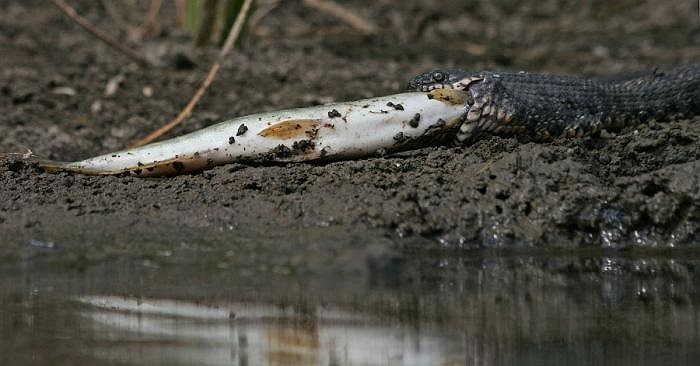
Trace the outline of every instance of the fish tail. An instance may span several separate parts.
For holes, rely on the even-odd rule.
[[[40,168],[46,172],[51,173],[55,173],[63,171],[72,171],[68,162],[64,162],[45,159],[37,159],[35,161]]]

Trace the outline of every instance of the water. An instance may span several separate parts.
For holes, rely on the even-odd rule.
[[[143,260],[109,262],[76,268],[32,261],[3,266],[0,275],[0,365],[38,364],[65,365],[117,364],[122,365],[592,365],[700,365],[699,258],[686,254],[644,257],[503,254],[499,255],[439,253],[418,255],[412,254],[350,272],[290,274],[238,272],[233,269],[191,265],[159,265]]]

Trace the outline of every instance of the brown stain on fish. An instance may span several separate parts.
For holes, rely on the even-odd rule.
[[[445,89],[434,89],[428,93],[428,98],[440,101],[447,104],[456,105],[462,105],[471,104],[471,96],[469,92],[457,89],[443,88]]]
[[[293,119],[291,120],[287,120],[274,124],[258,133],[259,136],[275,139],[290,139],[315,135],[322,120],[314,119]]]

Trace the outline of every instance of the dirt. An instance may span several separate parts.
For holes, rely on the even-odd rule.
[[[393,258],[424,249],[521,248],[655,248],[694,247],[700,241],[700,118],[638,126],[602,137],[527,144],[514,138],[488,137],[466,147],[437,146],[385,156],[346,161],[265,166],[225,165],[197,174],[160,179],[47,174],[20,160],[0,161],[0,256],[6,260],[40,257],[59,258],[75,265],[121,256],[134,256],[156,261],[206,259],[223,266],[232,265],[282,272],[329,266],[362,266],[373,258]],[[227,61],[217,79],[191,117],[167,136],[179,135],[228,118],[257,112],[400,92],[410,76],[438,67],[549,72],[595,75],[642,70],[657,65],[700,61],[700,23],[695,2],[621,1],[488,1],[438,2],[382,0],[370,6],[356,0],[342,3],[382,27],[379,35],[364,35],[334,18],[293,1],[284,3],[246,31],[240,47]],[[0,10],[0,152],[31,152],[51,159],[72,160],[120,149],[174,117],[195,91],[217,51],[215,45],[193,50],[188,34],[172,24],[172,9],[166,8],[155,36],[127,43],[164,65],[160,68],[144,69],[90,37],[44,1],[2,1]],[[80,14],[122,40],[143,15],[144,3],[127,2],[119,18],[93,1],[73,1]],[[106,93],[108,83],[118,87]]]

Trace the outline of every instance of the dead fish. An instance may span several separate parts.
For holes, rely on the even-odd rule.
[[[429,141],[430,136],[442,133],[459,125],[461,117],[465,112],[468,94],[459,90],[443,89],[426,92],[410,92],[361,100],[255,114],[231,119],[181,136],[135,148],[110,153],[73,162],[61,162],[42,159],[32,156],[24,158],[36,161],[40,167],[49,172],[65,171],[93,175],[107,175],[166,176],[205,169],[213,166],[234,162],[293,162],[323,159],[343,159],[370,156],[379,151],[392,151],[421,146],[422,141]],[[403,107],[386,109],[389,103]],[[399,141],[395,138],[399,133],[402,137]],[[420,123],[416,123],[416,118],[420,118]]]

